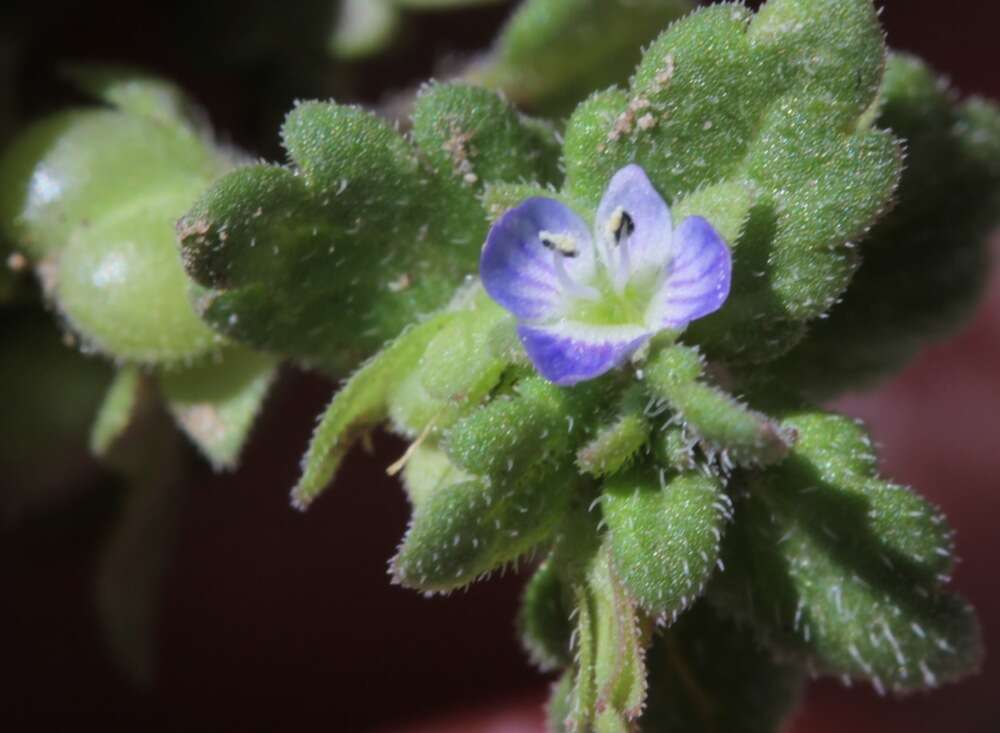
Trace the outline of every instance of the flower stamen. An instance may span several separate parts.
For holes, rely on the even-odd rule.
[[[618,248],[618,258],[617,265],[612,275],[612,280],[617,293],[623,292],[632,274],[632,265],[628,245],[630,237],[635,230],[635,223],[630,214],[623,207],[619,206],[612,212],[605,225],[605,234],[610,243]],[[610,265],[610,253],[609,253],[608,261]]]
[[[553,249],[553,266],[557,279],[566,292],[578,299],[589,300],[599,300],[601,297],[600,292],[596,289],[578,282],[572,278],[566,269],[565,262],[565,257],[572,257],[576,255],[566,255],[557,249]]]
[[[543,230],[538,235],[541,242],[545,247],[567,257],[576,257],[579,253],[576,242],[576,238],[568,234],[554,233]]]

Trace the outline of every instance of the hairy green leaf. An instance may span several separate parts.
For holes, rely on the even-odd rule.
[[[518,619],[522,643],[533,663],[544,671],[566,667],[572,664],[572,625],[571,621],[572,593],[560,572],[556,561],[550,558],[537,569],[525,588]]]
[[[197,300],[200,313],[216,329],[238,340],[340,371],[348,370],[415,319],[443,307],[464,277],[476,270],[479,250],[487,231],[486,215],[477,198],[480,185],[493,175],[523,176],[551,157],[551,133],[521,119],[495,95],[461,86],[435,85],[416,101],[413,135],[421,150],[373,114],[352,107],[316,102],[301,103],[286,118],[282,136],[293,165],[287,168],[259,164],[234,171],[203,195],[179,226],[187,271],[206,289]],[[499,145],[506,145],[504,160],[498,153]]]
[[[606,728],[613,723],[620,724],[636,719],[641,712],[646,699],[646,682],[645,649],[648,635],[643,627],[640,614],[629,592],[628,583],[619,577],[613,552],[605,545],[595,560],[590,572],[587,585],[593,615],[594,631],[596,639],[594,673],[597,696],[595,708],[597,729]]]
[[[332,481],[341,461],[357,437],[386,418],[388,397],[403,373],[412,368],[434,336],[444,328],[452,317],[452,313],[442,313],[404,332],[357,371],[336,394],[319,421],[302,462],[302,474],[291,493],[292,505],[299,509],[305,509]]]
[[[645,381],[652,396],[663,401],[675,411],[683,426],[700,440],[704,451],[710,457],[718,456],[724,468],[734,464],[744,466],[767,465],[782,460],[794,441],[794,432],[783,428],[762,413],[753,410],[718,388],[702,381],[706,367],[698,350],[675,344],[661,350],[651,358],[644,369]]]
[[[508,103],[494,92],[472,85],[431,83],[422,89],[414,107],[412,136],[415,143],[422,149],[437,173],[444,179],[452,179],[468,187],[481,188],[482,182],[537,182],[541,184],[558,183],[561,178],[559,163],[561,146],[554,127],[547,123],[522,116]]]
[[[589,437],[585,419],[599,415],[606,385],[600,381],[587,383],[571,389],[561,389],[538,377],[528,377],[517,383],[514,396],[501,395],[485,406],[462,418],[447,434],[445,446],[455,463],[474,474],[496,476],[513,476],[537,470],[543,465],[565,463],[578,443]]]
[[[472,479],[437,490],[415,507],[411,522],[399,551],[391,564],[394,581],[403,585],[426,591],[447,591],[464,586],[528,552],[551,534],[566,510],[576,479],[570,471],[537,470],[526,476],[513,475],[506,479]]]
[[[944,590],[953,562],[951,533],[939,511],[903,487],[879,480],[874,474],[874,461],[867,437],[847,419],[806,410],[788,413],[785,423],[799,431],[799,440],[787,462],[746,478],[748,493],[736,507],[737,524],[727,535],[723,555],[727,567],[712,595],[719,608],[751,619],[769,642],[801,655],[821,672],[870,681],[877,688],[902,692],[933,687],[965,675],[976,668],[982,654],[975,614],[959,597]]]
[[[406,455],[406,460],[401,473],[402,482],[411,504],[414,508],[426,502],[429,497],[439,490],[451,485],[469,480],[473,477],[453,464],[445,452],[433,441],[426,440],[411,446]]]
[[[809,337],[775,366],[782,380],[822,399],[846,388],[863,386],[901,366],[929,340],[947,334],[967,316],[980,295],[988,272],[988,235],[1000,219],[1000,113],[992,102],[975,99],[959,103],[954,92],[920,61],[910,56],[891,56],[882,93],[879,122],[904,139],[908,156],[896,207],[861,244],[863,264],[841,302],[831,310],[829,317],[812,325]]]
[[[571,640],[574,654],[574,683],[565,720],[567,730],[589,731],[631,730],[631,723],[640,715],[646,695],[645,649],[648,643],[649,623],[639,611],[615,568],[608,544],[598,537],[592,521],[580,512],[575,512],[557,541],[551,562],[559,563],[569,549],[575,555],[572,572],[564,565],[562,577],[571,585],[572,591],[567,596],[576,624]]]
[[[546,709],[546,730],[550,733],[567,733],[567,720],[569,720],[573,704],[575,676],[572,670],[567,670],[552,687]]]
[[[700,473],[674,474],[647,466],[642,466],[607,480],[603,487],[602,510],[608,526],[611,557],[615,570],[630,595],[651,615],[672,621],[699,598],[719,559],[720,543],[730,510],[729,501],[717,479]]]
[[[708,186],[734,186],[734,209],[746,206],[746,190],[755,194],[743,235],[732,241],[735,262],[732,293],[723,309],[689,328],[687,340],[702,344],[711,355],[752,362],[770,361],[792,346],[804,333],[805,323],[827,311],[847,286],[858,262],[850,242],[864,233],[887,206],[898,179],[901,154],[892,136],[867,125],[865,114],[877,97],[885,56],[881,30],[871,0],[771,0],[755,15],[739,4],[722,4],[702,9],[675,24],[648,47],[627,91],[614,89],[594,95],[576,109],[566,128],[566,192],[594,208],[613,173],[629,162],[641,164],[665,199],[673,203]]]
[[[433,338],[412,370],[393,392],[390,400],[389,415],[393,428],[401,434],[413,439],[420,435],[437,438],[460,417],[479,404],[497,384],[512,358],[511,349],[508,342],[514,329],[513,319],[502,309],[490,300],[477,288],[468,307],[452,313],[448,324]]]
[[[649,426],[639,411],[630,411],[619,416],[616,421],[601,429],[596,436],[577,452],[577,466],[583,472],[598,477],[613,475],[626,466],[649,440]]]

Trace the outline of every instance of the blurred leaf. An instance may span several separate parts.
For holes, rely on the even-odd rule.
[[[341,0],[336,23],[329,41],[330,49],[336,56],[346,59],[361,59],[375,54],[389,45],[397,33],[400,26],[400,18],[394,0]]]
[[[198,356],[217,349],[223,341],[197,317],[188,297],[189,282],[184,274],[177,251],[173,223],[177,217],[194,198],[195,190],[186,193],[161,195],[118,202],[113,209],[102,213],[93,223],[78,230],[64,249],[55,256],[44,277],[50,278],[50,293],[68,322],[81,337],[84,346],[131,363],[185,366]]]
[[[238,459],[277,372],[278,361],[274,356],[257,353],[238,347],[230,347],[205,363],[182,370],[162,372],[159,377],[160,388],[167,407],[181,429],[196,445],[216,470],[235,469]]]
[[[123,367],[118,369],[103,399],[90,433],[90,450],[97,457],[104,456],[126,430],[135,412],[142,388],[142,375],[135,367]]]
[[[86,358],[64,344],[50,314],[29,308],[10,308],[0,311],[0,338],[4,346],[0,351],[0,461],[4,471],[4,489],[0,494],[0,523],[14,523],[24,516],[53,507],[83,487],[94,468],[87,447],[87,435],[111,375],[106,365],[94,359]]]
[[[14,246],[34,264],[44,290],[79,335],[86,349],[97,349],[123,362],[183,364],[215,347],[220,340],[198,319],[188,300],[188,286],[176,248],[173,223],[207,183],[229,165],[228,158],[210,144],[204,134],[190,122],[184,110],[188,104],[173,85],[130,71],[105,67],[75,67],[71,72],[86,89],[117,107],[73,109],[44,119],[24,131],[0,158],[0,228]]]
[[[161,413],[147,415],[139,429],[112,459],[127,480],[121,510],[97,560],[95,595],[98,621],[102,628],[113,659],[133,682],[145,688],[151,687],[154,681],[157,657],[157,624],[165,574],[183,497],[182,467],[184,463],[178,437]]]
[[[507,22],[490,53],[481,61],[468,70],[467,77],[474,81],[502,90],[519,106],[551,114],[565,113],[592,91],[625,80],[640,58],[641,49],[671,22],[693,7],[692,0],[525,0]]]
[[[390,0],[399,7],[421,10],[447,9],[482,5],[495,4],[504,0]]]
[[[25,130],[6,148],[0,161],[0,225],[15,246],[36,261],[64,248],[78,230],[126,202],[151,199],[166,193],[195,197],[197,190],[221,170],[220,160],[199,138],[195,129],[124,110],[94,108],[69,110],[44,119]],[[137,106],[142,89],[122,79]],[[155,97],[161,90],[157,86],[150,94]]]
[[[86,64],[66,66],[63,74],[70,79],[84,92],[96,100],[100,100],[109,106],[127,114],[141,116],[168,127],[173,127],[178,134],[195,128],[193,106],[191,102],[176,84],[132,68],[105,65]]]
[[[703,602],[683,615],[675,626],[655,636],[647,658],[650,673],[648,705],[640,722],[640,730],[653,732],[682,731],[688,733],[776,733],[800,700],[804,681],[803,671],[791,664],[775,660],[757,642],[748,630],[721,619]]]

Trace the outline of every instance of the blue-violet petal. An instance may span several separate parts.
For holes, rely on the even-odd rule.
[[[626,252],[629,260],[629,269],[632,273],[662,268],[670,259],[673,253],[672,246],[673,231],[671,214],[668,206],[653,186],[643,169],[639,165],[630,164],[617,172],[612,179],[598,207],[595,224],[595,236],[602,238],[603,250],[611,261],[616,258],[615,251]],[[615,234],[625,223],[620,219],[623,215],[628,217],[630,229],[626,248],[614,247]],[[608,262],[615,270],[620,268],[620,262]]]
[[[701,217],[693,216],[684,220],[674,234],[675,256],[669,267],[664,281],[650,304],[646,321],[655,329],[681,329],[692,321],[715,312],[723,305],[730,291],[732,263],[730,249],[709,222]]]
[[[519,336],[531,361],[542,376],[557,385],[568,386],[597,377],[619,365],[648,340],[650,335],[637,328],[607,328],[601,337],[591,333],[575,334],[571,328],[520,325],[518,329]]]
[[[581,218],[561,202],[548,198],[534,197],[526,200],[500,217],[490,230],[481,255],[480,272],[483,285],[490,296],[519,319],[528,321],[547,320],[560,317],[569,303],[567,290],[573,282],[591,280],[595,265],[590,232]]]

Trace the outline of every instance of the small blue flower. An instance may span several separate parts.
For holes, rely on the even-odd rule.
[[[680,331],[692,321],[717,311],[728,297],[731,279],[731,255],[726,243],[706,219],[692,215],[674,229],[669,208],[653,187],[642,168],[633,164],[619,170],[611,181],[598,208],[593,236],[582,219],[562,202],[542,197],[529,198],[503,215],[490,229],[481,257],[479,274],[489,295],[518,319],[518,333],[530,359],[542,376],[559,385],[570,385],[599,376],[620,364],[658,332],[668,329]]]

